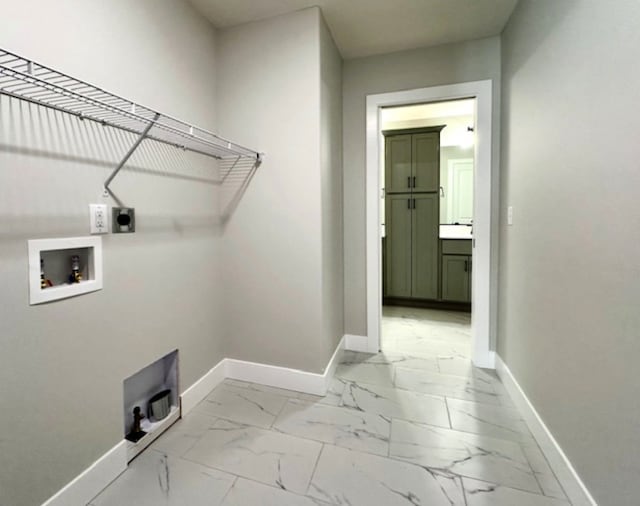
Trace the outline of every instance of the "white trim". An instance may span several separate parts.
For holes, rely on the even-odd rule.
[[[322,374],[308,372],[300,370],[271,365],[232,359],[226,359],[227,371],[227,378],[256,383],[269,386],[319,395],[326,394],[324,379]]]
[[[522,414],[535,438],[571,502],[575,506],[597,506],[597,504],[560,446],[552,434],[508,367],[503,361],[500,356],[496,354],[496,371],[514,402]]]
[[[126,441],[123,440],[111,449],[53,496],[46,501],[42,506],[59,506],[84,505],[90,502],[94,498],[119,475],[127,469],[127,452]]]
[[[474,267],[472,277],[473,306],[472,329],[472,358],[475,365],[490,364],[491,311],[494,299],[491,288],[491,281],[497,274],[492,271],[491,258],[492,191],[492,154],[493,148],[492,127],[493,105],[491,80],[471,82],[371,95],[366,97],[366,252],[367,306],[367,351],[374,353],[379,352],[382,285],[381,276],[380,205],[379,206],[381,158],[380,152],[383,139],[380,127],[380,107],[476,97],[476,128],[474,190]]]
[[[228,378],[245,381],[321,396],[325,395],[336,368],[340,360],[345,341],[344,336],[338,344],[323,374],[315,373],[294,369],[233,359],[226,359],[226,374]]]
[[[324,385],[323,393],[321,395],[326,395],[335,374],[336,369],[339,364],[342,361],[346,340],[344,335],[340,340],[337,346],[324,371],[323,377]]]
[[[28,240],[29,280],[29,288],[30,304],[34,305],[100,290],[103,288],[103,279],[102,238],[95,236],[89,237],[57,238]],[[87,268],[88,278],[78,283],[68,284],[63,284],[43,289],[41,287],[41,269],[40,265],[41,251],[54,251],[81,248],[90,248]],[[45,264],[45,276],[47,266]]]
[[[497,354],[493,351],[489,351],[483,355],[481,360],[474,361],[474,364],[478,367],[488,369],[496,369],[496,360]]]
[[[345,350],[360,352],[368,352],[368,340],[367,336],[353,335],[346,334],[344,337],[345,346]]]
[[[181,403],[181,413],[183,417],[187,414],[199,403],[206,398],[209,393],[225,379],[226,375],[226,359],[223,359],[215,366],[183,392],[180,397]]]

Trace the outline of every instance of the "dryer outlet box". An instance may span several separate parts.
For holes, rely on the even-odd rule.
[[[135,232],[135,208],[112,207],[112,233],[131,233]]]

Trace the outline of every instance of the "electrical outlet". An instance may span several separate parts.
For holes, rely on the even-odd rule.
[[[507,224],[511,226],[512,224],[513,226],[513,206],[508,206],[507,215]]]
[[[108,233],[108,210],[106,204],[90,204],[90,234],[103,234]]]

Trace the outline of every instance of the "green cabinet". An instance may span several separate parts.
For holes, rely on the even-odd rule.
[[[472,249],[471,240],[442,240],[441,245],[442,254],[441,261],[442,283],[442,291],[441,296],[443,301],[470,303],[471,299],[472,257]]]
[[[438,243],[439,221],[439,195],[436,193],[412,194],[412,291],[411,296],[415,298],[428,299],[436,299],[438,295]]]
[[[439,198],[437,194],[394,194],[386,196],[386,216],[385,287],[385,296],[411,298],[436,299],[438,292],[438,216]]]
[[[391,297],[411,297],[412,277],[411,247],[412,241],[412,202],[410,196],[404,195],[390,195],[385,198],[386,215],[385,226],[386,230],[385,249],[385,295]]]
[[[442,255],[442,300],[454,302],[471,302],[471,257],[464,255]]]
[[[438,130],[430,132],[412,135],[412,192],[439,192],[439,183],[440,135],[440,126]]]
[[[421,129],[394,131],[385,131],[385,190],[386,194],[397,193],[426,192],[438,192],[439,185],[440,132],[444,126],[436,126]]]
[[[384,131],[385,138],[385,226],[386,232],[384,258],[384,297],[395,298],[437,299],[439,290],[439,259],[438,255],[439,207],[439,182],[440,132],[444,126],[433,126],[419,129]]]
[[[411,192],[412,178],[413,173],[412,166],[412,139],[411,135],[394,135],[385,138],[385,193],[392,193]]]

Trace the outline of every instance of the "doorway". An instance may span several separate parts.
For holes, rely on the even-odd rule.
[[[376,353],[381,349],[382,283],[381,172],[383,167],[384,141],[381,125],[381,115],[383,108],[465,99],[475,99],[475,124],[474,131],[477,141],[474,148],[475,174],[473,181],[473,250],[474,268],[471,274],[471,288],[474,298],[471,321],[471,358],[476,366],[494,368],[495,353],[491,351],[492,313],[495,309],[495,273],[492,269],[491,245],[492,233],[492,139],[492,82],[488,80],[412,90],[372,95],[367,97],[367,140],[366,144],[367,166],[366,178],[367,280],[367,351]]]
[[[405,355],[435,355],[469,359],[471,354],[472,259],[473,187],[475,131],[475,97],[441,102],[385,107],[380,110],[380,126],[384,139],[384,154],[381,158],[381,188],[380,215],[382,242],[382,315],[380,348],[384,353]]]

